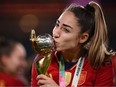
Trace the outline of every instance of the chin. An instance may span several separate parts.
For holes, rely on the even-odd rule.
[[[60,48],[56,48],[56,51],[61,52],[61,51],[65,51],[65,49]]]

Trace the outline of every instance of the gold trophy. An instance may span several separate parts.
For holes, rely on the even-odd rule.
[[[54,50],[54,41],[51,35],[47,34],[43,35],[38,35],[36,38],[35,30],[32,30],[31,33],[31,39],[30,39],[32,42],[32,46],[35,51],[40,55],[38,56],[42,56],[43,57],[38,59],[40,60],[36,59],[35,59],[34,63],[36,67],[37,73],[39,74],[43,74],[48,75],[47,72],[47,70],[50,64],[53,50]]]

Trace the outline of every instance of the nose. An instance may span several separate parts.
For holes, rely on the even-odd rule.
[[[52,34],[53,32],[53,38],[59,38],[60,36],[60,29],[55,27],[54,28]]]

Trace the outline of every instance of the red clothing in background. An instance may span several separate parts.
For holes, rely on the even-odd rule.
[[[26,85],[16,77],[14,77],[10,75],[3,72],[0,72],[0,87],[10,87],[8,86],[13,87],[18,87],[16,86],[24,87]]]
[[[88,61],[87,57],[84,62],[84,63],[80,77],[78,84],[78,87],[87,86],[114,86],[113,79],[114,79],[114,75],[113,66],[111,62],[110,61],[106,61],[102,67],[100,69],[96,70],[92,68],[88,62]],[[58,84],[59,84],[59,67],[58,60],[57,56],[54,56],[51,61],[51,63],[49,67],[47,72],[54,81]],[[73,77],[76,66],[76,64],[74,64],[71,68],[65,71],[67,87],[70,87],[72,82]],[[36,81],[37,74],[34,64],[32,66],[32,74],[31,85],[32,87],[37,86],[37,79]]]

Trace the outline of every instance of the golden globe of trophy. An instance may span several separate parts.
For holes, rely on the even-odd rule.
[[[42,58],[37,59],[36,58],[34,62],[36,69],[37,73],[39,74],[43,74],[48,75],[47,72],[47,70],[50,64],[53,50],[54,50],[54,41],[51,35],[50,34],[40,35],[39,34],[36,38],[35,30],[32,30],[31,33],[31,37],[30,41],[31,39],[33,49],[40,55],[38,56],[42,56]]]

